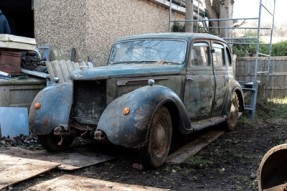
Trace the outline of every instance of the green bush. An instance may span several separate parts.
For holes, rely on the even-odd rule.
[[[270,55],[275,56],[287,56],[287,41],[283,41],[276,43],[272,45],[272,54]]]
[[[256,52],[256,41],[255,39],[254,41],[250,43],[255,43],[255,44],[241,45],[243,44],[237,44],[232,47],[233,51],[233,53],[237,55],[238,57],[251,56],[249,57],[255,56]],[[287,56],[287,41],[283,41],[276,43],[272,44],[272,47],[271,56]],[[263,44],[261,40],[260,43],[259,48],[259,52],[264,54],[268,54],[269,48],[269,44]]]
[[[243,36],[238,38],[235,43],[232,47],[233,54],[235,54],[239,57],[250,57],[255,56],[256,52],[256,49],[257,37],[255,33],[250,33],[252,32],[248,33]]]

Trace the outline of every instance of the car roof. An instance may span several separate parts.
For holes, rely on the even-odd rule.
[[[120,38],[118,41],[122,41],[134,39],[138,39],[153,38],[163,38],[174,39],[178,39],[190,41],[197,39],[210,39],[215,40],[224,41],[224,39],[214,35],[206,33],[196,33],[178,32],[169,32],[165,33],[150,33],[133,35]]]

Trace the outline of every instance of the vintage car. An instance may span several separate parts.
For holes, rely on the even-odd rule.
[[[56,151],[68,148],[75,137],[79,136],[96,141],[104,141],[119,146],[138,149],[141,162],[153,168],[161,166],[166,160],[170,150],[173,134],[186,135],[210,126],[221,123],[228,130],[234,130],[240,114],[244,109],[244,102],[243,93],[240,85],[234,78],[234,63],[232,63],[230,48],[223,39],[209,34],[181,33],[158,33],[156,34],[145,34],[130,36],[117,40],[112,46],[107,65],[74,71],[71,76],[71,83],[61,83],[45,88],[37,94],[31,106],[29,114],[29,124],[31,133],[38,136],[39,143],[49,151]]]

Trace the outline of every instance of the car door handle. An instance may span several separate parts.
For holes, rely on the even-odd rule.
[[[190,77],[185,80],[189,81],[193,81],[194,79]]]

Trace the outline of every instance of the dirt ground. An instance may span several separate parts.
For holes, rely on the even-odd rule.
[[[166,189],[179,191],[202,190],[258,190],[257,186],[256,173],[263,155],[271,148],[286,141],[286,129],[287,119],[281,116],[277,117],[268,117],[273,106],[268,106],[264,105],[258,108],[258,115],[255,120],[250,120],[244,116],[241,118],[237,128],[234,132],[227,132],[203,149],[199,153],[178,165],[166,164],[160,168],[155,170],[143,169],[139,170],[132,167],[136,160],[132,151],[113,147],[103,147],[102,152],[117,154],[117,159],[107,162],[71,172],[65,172],[58,170],[53,170],[31,179],[15,185],[9,188],[11,190],[23,190],[42,181],[57,177],[64,174],[68,174],[123,183],[157,187]],[[200,134],[194,134],[186,140],[195,139]],[[5,149],[3,145],[0,144],[0,149]],[[88,145],[91,146],[98,147],[98,145]],[[212,128],[221,128],[219,126]]]

